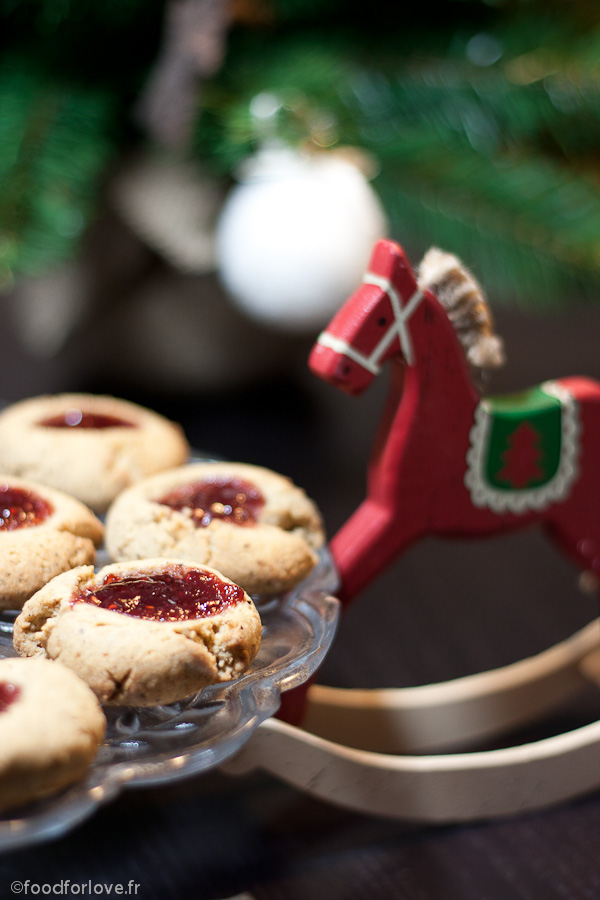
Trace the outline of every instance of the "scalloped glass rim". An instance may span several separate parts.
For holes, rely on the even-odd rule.
[[[304,582],[287,595],[263,603],[257,602],[263,624],[263,637],[260,651],[250,670],[241,678],[226,684],[210,686],[191,698],[165,707],[133,708],[109,707],[105,709],[107,717],[107,738],[86,778],[55,797],[30,805],[18,815],[0,819],[0,853],[58,837],[70,830],[127,787],[160,785],[204,772],[220,764],[239,750],[263,720],[274,714],[279,706],[281,693],[302,684],[317,670],[333,640],[339,615],[339,602],[333,595],[338,586],[338,577],[328,549],[320,552],[318,565]],[[5,614],[0,624],[0,657],[13,656],[11,618]]]

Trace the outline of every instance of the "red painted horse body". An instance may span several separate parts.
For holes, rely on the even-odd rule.
[[[366,499],[333,538],[330,545],[342,581],[341,600],[351,600],[411,543],[427,534],[446,536],[483,536],[540,522],[580,568],[591,570],[600,578],[600,385],[586,378],[569,378],[556,381],[574,398],[582,437],[573,481],[566,496],[541,508],[515,512],[474,505],[465,477],[474,414],[481,399],[472,382],[465,355],[446,310],[431,292],[420,289],[399,245],[381,240],[375,247],[365,283],[353,294],[314,345],[309,367],[326,381],[352,394],[362,393],[385,362],[391,366],[391,388],[369,464]]]

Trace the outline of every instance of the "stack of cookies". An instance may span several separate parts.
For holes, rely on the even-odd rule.
[[[264,468],[241,463],[189,462],[190,448],[180,427],[149,409],[108,396],[64,394],[28,399],[0,412],[0,608],[18,610],[12,639],[19,659],[0,660],[0,727],[6,752],[0,756],[0,811],[43,797],[82,777],[105,737],[101,705],[142,706],[172,703],[194,694],[209,684],[240,678],[248,669],[260,648],[261,626],[257,598],[282,594],[299,584],[313,568],[325,537],[317,506],[287,478]],[[46,746],[40,730],[64,735],[65,746],[49,741],[53,751],[40,760],[40,747]],[[97,549],[103,544],[112,563],[95,570]],[[62,718],[76,726],[62,729]]]

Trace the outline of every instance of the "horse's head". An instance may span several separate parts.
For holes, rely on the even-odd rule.
[[[311,370],[321,378],[353,395],[359,394],[367,387],[386,361],[393,355],[401,354],[407,364],[412,364],[412,347],[407,325],[408,319],[422,298],[416,280],[400,246],[388,239],[376,243],[363,283],[347,301],[319,337],[311,352],[309,363]]]

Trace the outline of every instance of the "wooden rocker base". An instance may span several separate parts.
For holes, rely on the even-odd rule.
[[[542,717],[591,683],[600,685],[600,623],[596,620],[563,642],[538,655],[499,669],[425,687],[375,690],[343,690],[314,685],[310,688],[304,729],[271,718],[261,724],[238,755],[224,765],[224,771],[237,775],[259,768],[320,799],[367,814],[427,823],[446,823],[481,820],[537,810],[600,789],[600,721],[532,743],[491,751],[440,753],[506,732]]]

